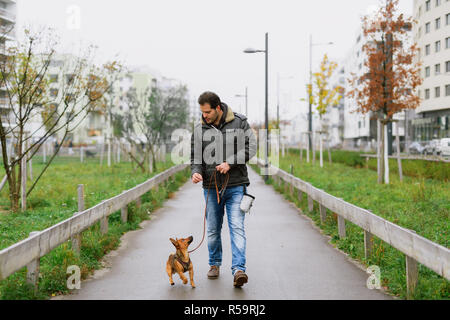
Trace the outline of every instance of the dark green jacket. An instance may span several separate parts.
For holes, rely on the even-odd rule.
[[[248,186],[250,183],[248,176],[246,163],[256,155],[256,139],[254,134],[247,121],[245,115],[233,112],[231,108],[224,103],[222,103],[224,111],[220,124],[217,128],[212,125],[207,124],[202,115],[202,121],[195,126],[194,131],[191,137],[191,178],[194,173],[201,173],[203,180],[203,188],[209,188],[209,183],[212,173],[216,170],[216,166],[221,164],[226,161],[230,165],[228,187],[246,184]],[[220,188],[225,179],[225,175],[217,172],[218,187]],[[204,154],[210,154],[215,158],[213,163],[207,164]],[[218,154],[213,150],[214,146],[218,148],[219,144],[223,144],[223,152]],[[214,183],[214,179],[212,177],[211,188],[215,188]],[[195,151],[195,146],[199,147]],[[205,153],[205,148],[207,148],[207,152]]]

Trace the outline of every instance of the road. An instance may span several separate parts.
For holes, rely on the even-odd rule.
[[[175,285],[171,287],[165,269],[167,258],[175,250],[168,238],[194,236],[193,249],[201,239],[203,228],[204,201],[200,184],[196,185],[189,181],[178,190],[172,198],[167,200],[164,207],[152,213],[151,220],[143,223],[142,229],[124,234],[121,247],[104,258],[106,268],[96,271],[92,277],[81,283],[81,288],[68,295],[56,297],[54,299],[84,300],[89,299],[221,299],[238,300],[243,299],[280,300],[309,299],[391,299],[391,297],[378,290],[369,290],[366,286],[367,274],[348,259],[346,255],[331,246],[328,241],[295,206],[287,201],[270,186],[265,185],[261,177],[249,167],[250,186],[248,192],[257,196],[250,215],[246,216],[247,256],[247,273],[250,281],[241,288],[234,288],[231,272],[231,254],[229,232],[226,219],[222,230],[223,252],[223,262],[219,279],[210,280],[205,276],[209,269],[206,241],[198,250],[191,254],[194,267],[194,279],[197,287],[193,290],[189,284],[183,285],[178,275],[174,276]]]

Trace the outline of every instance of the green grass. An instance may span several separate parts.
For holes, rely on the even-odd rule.
[[[144,174],[139,170],[134,171],[131,163],[112,164],[108,169],[105,162],[101,168],[98,160],[90,160],[82,165],[77,159],[61,158],[55,161],[44,176],[28,199],[28,210],[21,213],[9,213],[9,202],[7,196],[7,185],[0,194],[0,204],[2,208],[0,215],[0,250],[28,237],[30,231],[40,231],[72,216],[77,210],[77,184],[85,184],[85,207],[89,208],[128,189],[173,166],[171,162],[157,163],[157,172],[150,174]],[[108,233],[104,235],[100,234],[99,222],[83,232],[81,252],[79,256],[75,255],[71,249],[70,241],[59,246],[45,256],[41,258],[39,288],[36,294],[26,283],[26,267],[0,282],[0,299],[46,299],[53,295],[68,293],[66,282],[68,276],[66,272],[68,266],[76,265],[80,266],[82,279],[101,267],[100,260],[106,253],[117,248],[120,243],[120,238],[125,232],[138,229],[141,222],[150,218],[149,213],[162,206],[163,202],[188,179],[189,174],[186,170],[175,174],[173,182],[166,183],[166,185],[143,195],[141,208],[136,208],[134,201],[128,205],[129,218],[127,223],[122,223],[120,217],[120,210],[110,215]],[[39,160],[33,163],[34,176],[42,169],[43,165]]]
[[[402,169],[403,175],[412,177],[439,180],[447,182],[450,180],[450,163],[420,160],[402,160]],[[352,167],[359,168],[363,168],[366,166],[366,162],[365,158],[360,156],[362,154],[369,154],[361,151],[331,150],[332,162],[345,164]],[[398,176],[398,165],[396,159],[389,159],[390,174],[393,175]],[[377,158],[369,158],[368,164],[368,168],[377,172]],[[298,160],[300,156],[300,151],[297,149],[289,149],[289,153],[297,156]],[[328,151],[324,150],[323,153],[323,158],[324,162],[328,162]],[[319,152],[316,152],[316,161],[319,162]],[[304,151],[303,156],[306,162],[306,151]]]
[[[363,168],[357,169],[341,163],[334,163],[330,165],[325,157],[324,168],[320,168],[318,160],[314,166],[310,163],[299,163],[299,154],[289,152],[284,159],[280,157],[280,168],[288,172],[293,163],[293,174],[298,177],[325,191],[350,203],[369,210],[375,214],[401,226],[414,230],[419,234],[432,241],[440,244],[448,248],[450,244],[449,232],[450,228],[450,189],[448,183],[440,180],[410,177],[406,176],[402,184],[399,180],[397,175],[391,175],[391,185],[377,185],[377,172]],[[337,227],[337,216],[328,210],[325,224],[321,225],[318,205],[315,203],[313,212],[309,213],[307,209],[307,199],[305,193],[301,202],[297,198],[297,194],[290,195],[285,186],[277,186],[273,179],[269,179],[269,183],[273,184],[276,190],[284,194],[285,198],[293,202],[321,228],[325,234],[330,235],[332,244],[367,266],[375,264],[381,268],[382,284],[390,293],[401,298],[406,298],[405,261],[406,256],[374,236],[374,253],[370,259],[365,260],[364,253],[363,229],[347,221],[346,224],[347,238],[339,239]],[[414,299],[450,299],[450,282],[446,280],[427,268],[419,264],[419,280]]]

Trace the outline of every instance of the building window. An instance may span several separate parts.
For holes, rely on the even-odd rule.
[[[447,37],[446,40],[446,49],[449,49],[450,47],[450,37]]]
[[[441,73],[441,69],[440,66],[441,66],[440,64],[436,64],[435,67],[435,75],[439,75]]]
[[[56,97],[58,94],[58,89],[50,89],[50,93],[51,97]]]
[[[430,32],[431,28],[431,24],[429,21],[427,24],[426,22],[425,29],[425,33],[428,34]]]
[[[435,28],[436,30],[440,29],[441,23],[441,19],[440,17],[436,19],[435,20]]]
[[[427,57],[430,53],[430,45],[426,45],[425,48],[425,54]]]
[[[425,3],[426,12],[427,10],[428,12],[431,8],[431,0],[427,0]]]
[[[435,44],[435,52],[439,52],[441,48],[441,41],[436,41]]]
[[[450,13],[449,13],[447,14],[446,15],[446,25],[450,25]]]
[[[449,73],[450,73],[450,61],[447,61],[446,64],[446,72]]]
[[[437,7],[441,5],[441,0],[436,0],[435,6]]]
[[[439,98],[440,96],[440,87],[435,87],[435,98]]]
[[[426,100],[430,99],[430,89],[425,89],[425,99],[428,99]]]
[[[58,80],[58,75],[56,74],[51,75],[49,77],[50,83],[57,82]]]
[[[430,67],[426,67],[425,70],[425,77],[430,77]]]
[[[450,85],[446,85],[446,96],[450,96]]]

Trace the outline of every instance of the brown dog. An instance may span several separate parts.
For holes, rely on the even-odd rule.
[[[192,288],[196,288],[193,279],[193,265],[190,259],[188,251],[188,247],[194,239],[191,235],[190,237],[183,239],[175,239],[170,238],[170,240],[176,249],[176,253],[170,255],[166,265],[166,270],[169,277],[170,284],[174,286],[172,275],[177,272],[183,282],[183,284],[187,284],[188,281],[184,274],[185,272],[189,271],[190,281]]]

